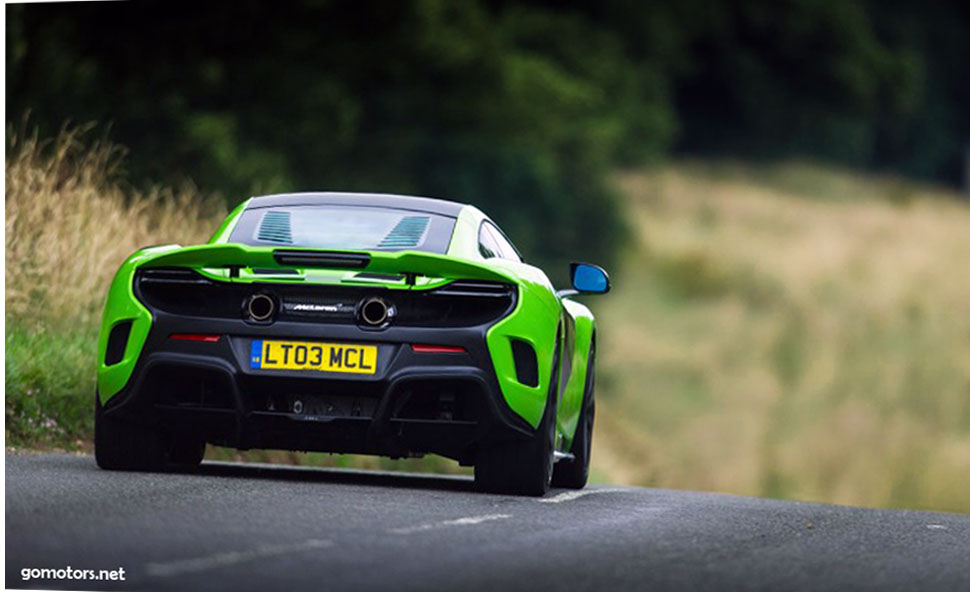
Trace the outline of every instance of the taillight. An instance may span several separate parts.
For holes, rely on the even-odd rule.
[[[423,344],[412,344],[411,347],[415,353],[466,353],[466,349],[462,347],[458,346],[435,345]]]
[[[169,339],[176,340],[201,342],[212,343],[218,342],[220,338],[220,335],[208,334],[175,333],[169,335]]]

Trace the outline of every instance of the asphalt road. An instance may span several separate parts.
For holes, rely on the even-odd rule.
[[[209,463],[196,475],[100,472],[91,457],[40,454],[6,456],[6,583],[7,587],[90,589],[321,590],[589,590],[970,590],[970,515],[864,509],[658,489],[593,487],[579,492],[553,491],[543,500],[479,494],[465,478]],[[125,582],[22,580],[23,568],[125,569]]]

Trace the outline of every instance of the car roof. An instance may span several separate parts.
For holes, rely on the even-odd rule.
[[[465,204],[445,200],[423,197],[375,193],[328,192],[298,192],[253,197],[245,209],[275,207],[325,205],[350,206],[400,209],[434,214],[457,218]]]

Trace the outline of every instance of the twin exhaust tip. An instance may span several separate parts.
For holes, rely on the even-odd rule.
[[[395,316],[395,308],[382,298],[374,296],[362,300],[357,309],[357,316],[359,323],[368,327],[377,328],[385,326]],[[258,293],[249,297],[243,306],[248,320],[259,322],[266,322],[273,318],[277,309],[277,303],[275,298],[265,293]]]
[[[246,310],[250,319],[256,321],[265,321],[270,319],[273,315],[276,309],[276,302],[271,296],[260,293],[250,297],[246,305]]]
[[[371,297],[366,299],[361,303],[359,311],[359,317],[362,323],[371,327],[379,327],[388,322],[393,315],[394,311],[383,298],[375,297]]]

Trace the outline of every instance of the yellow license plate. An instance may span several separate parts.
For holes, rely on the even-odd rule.
[[[292,341],[254,340],[251,346],[250,367],[256,369],[307,370],[368,374],[375,374],[378,348],[370,345],[342,344]]]

